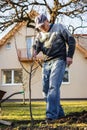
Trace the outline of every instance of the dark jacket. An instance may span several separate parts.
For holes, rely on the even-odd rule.
[[[48,40],[49,42],[49,38],[45,38],[45,39],[43,38],[45,34],[45,33],[40,32],[38,36],[37,36],[35,41],[35,45],[33,46],[36,51],[37,55],[41,50],[45,56],[45,59],[43,60],[47,61],[55,58],[58,58],[66,60],[66,57],[71,57],[72,59],[75,49],[75,40],[74,38],[66,28],[61,24],[53,24],[53,26],[51,25],[52,26],[48,32],[50,37],[51,37],[54,32],[55,32],[55,37],[54,37],[52,41],[51,39],[50,46],[48,47],[46,47],[45,44]]]

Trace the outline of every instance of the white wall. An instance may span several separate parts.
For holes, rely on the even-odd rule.
[[[76,50],[74,57],[73,63],[70,67],[70,84],[66,85],[62,85],[61,90],[61,98],[87,98],[87,59],[84,58],[84,57],[79,50]]]

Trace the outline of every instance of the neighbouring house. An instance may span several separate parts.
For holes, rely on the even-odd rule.
[[[24,91],[24,94],[16,95],[15,95],[10,99],[24,99],[22,98],[28,99],[29,97],[29,74],[31,66],[33,62],[33,61],[31,58],[31,52],[30,54],[31,45],[33,44],[34,40],[35,30],[31,28],[26,27],[26,23],[24,22],[20,23],[19,23],[10,31],[0,40],[0,90],[6,91],[6,93],[4,97],[6,97],[13,93],[17,92]],[[76,50],[74,55],[73,64],[68,68],[66,68],[66,69],[62,85],[61,90],[61,99],[87,99],[87,42],[86,44],[87,38],[87,34],[82,34],[84,35],[78,34],[75,35],[75,36],[77,44],[76,46]],[[34,65],[33,69],[34,69],[32,76],[31,89],[31,95],[32,99],[43,99],[42,91],[41,70],[41,66],[37,67],[39,63],[35,62],[34,61]]]

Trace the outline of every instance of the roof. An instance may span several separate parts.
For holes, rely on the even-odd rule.
[[[23,22],[19,23],[18,23],[5,35],[0,41],[0,46],[4,45],[7,41],[8,40],[13,36],[14,36],[15,33],[22,27],[27,24],[24,20]],[[32,19],[33,19],[39,14],[35,11],[33,10],[29,13],[29,17]]]
[[[16,24],[16,26],[11,29],[0,41],[0,46],[4,45],[8,39],[9,40],[13,35],[14,37],[14,35],[22,26],[26,24],[25,22],[21,22],[21,23]]]

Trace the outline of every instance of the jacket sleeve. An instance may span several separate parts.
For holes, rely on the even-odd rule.
[[[63,26],[62,24],[60,25],[61,29],[60,27],[61,33],[64,39],[68,46],[67,58],[68,57],[73,58],[73,57],[75,50],[75,44],[76,42],[74,38],[71,34],[65,27],[66,26]]]

